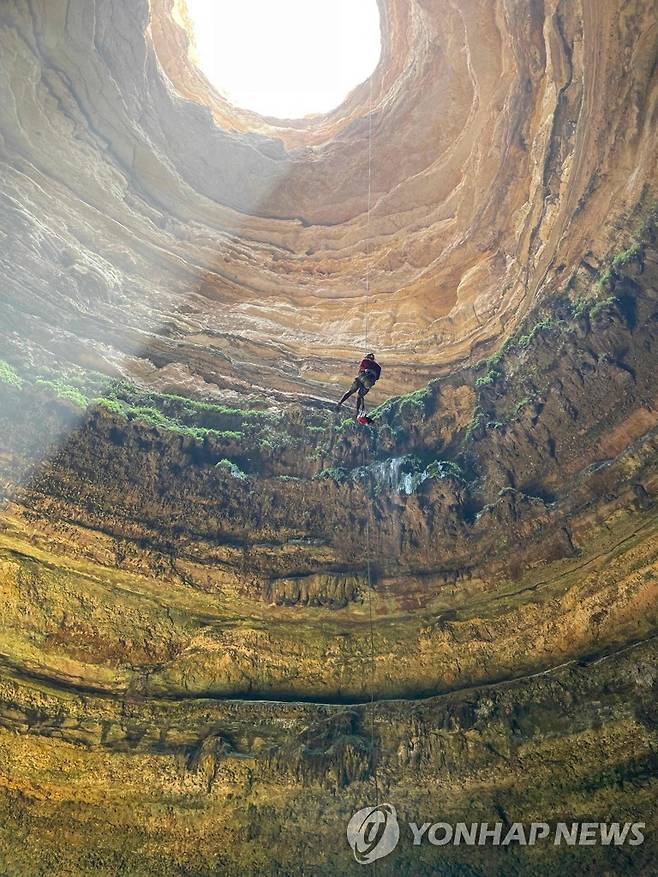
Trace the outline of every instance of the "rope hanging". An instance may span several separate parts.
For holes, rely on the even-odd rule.
[[[379,789],[377,775],[377,760],[375,756],[375,698],[374,689],[376,670],[375,665],[374,632],[372,597],[371,551],[370,538],[370,523],[368,515],[366,521],[366,560],[370,638],[370,717],[371,751],[373,778],[375,787],[376,805],[379,806]],[[372,147],[372,102],[373,86],[371,77],[369,81],[368,145],[368,162],[367,219],[365,249],[366,264],[365,281],[364,324],[365,347],[368,348],[370,279],[370,227],[371,205]],[[364,468],[366,464],[366,449],[365,444],[363,450]]]

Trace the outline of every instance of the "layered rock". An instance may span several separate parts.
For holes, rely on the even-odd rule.
[[[655,201],[655,10],[652,4],[382,2],[383,54],[377,72],[333,113],[304,120],[262,119],[224,103],[193,66],[182,2],[17,2],[0,8],[3,314],[0,330],[0,797],[0,870],[9,874],[343,874],[361,872],[343,838],[349,816],[378,795],[394,803],[402,821],[651,821],[655,792],[655,728],[658,268]],[[652,874],[656,841],[649,830],[641,847],[415,848],[407,840],[378,868],[382,874]],[[368,308],[369,345],[382,351],[384,378],[377,408],[374,428],[360,428],[316,399],[350,377]],[[373,203],[368,225],[365,177],[372,92]],[[369,266],[372,294],[364,301],[364,275]]]
[[[71,0],[32,4],[25,0],[6,5],[2,12],[2,159],[7,198],[2,216],[8,254],[4,342],[12,356],[37,358],[61,368],[72,362],[190,389],[276,387],[291,392],[324,391],[349,375],[365,338],[365,274],[370,276],[368,345],[383,353],[390,391],[418,387],[441,366],[473,356],[509,332],[547,284],[574,267],[587,250],[601,260],[616,240],[615,219],[630,214],[655,174],[655,9],[651,0],[623,3],[514,3],[382,2],[383,56],[373,80],[372,126],[368,123],[370,87],[362,85],[333,114],[293,124],[257,119],[223,103],[188,61],[178,2],[95,3]],[[372,210],[367,224],[368,132],[372,128]]]
[[[32,757],[60,762],[66,745],[99,777],[92,797],[108,793],[125,839],[118,845],[97,840],[99,865],[109,874],[119,858],[134,874],[169,868],[186,819],[184,806],[145,860],[135,858],[134,846],[152,835],[148,806],[137,791],[116,790],[106,772],[129,757],[161,807],[181,793],[221,828],[183,861],[205,873],[251,874],[264,867],[255,839],[267,837],[269,866],[291,873],[350,871],[344,853],[322,856],[309,839],[309,809],[332,798],[327,836],[378,785],[412,820],[419,809],[432,813],[433,783],[440,782],[446,796],[442,817],[510,821],[567,818],[603,821],[613,811],[632,821],[649,821],[651,785],[657,567],[656,334],[658,261],[651,222],[643,242],[613,261],[601,284],[585,288],[576,275],[566,293],[543,305],[493,359],[382,406],[368,431],[317,410],[300,423],[298,410],[230,409],[113,385],[83,412],[75,388],[16,374],[3,388],[3,490],[2,575],[5,625],[1,722],[8,732],[37,740],[19,748],[18,788],[30,783]],[[556,850],[506,859],[454,850],[443,865],[503,874],[508,867],[538,874],[610,860]],[[56,784],[50,787],[73,821],[71,850],[44,843],[49,856],[83,874],[88,848],[78,837],[86,806]],[[403,873],[435,873],[436,861],[408,848],[389,866]],[[571,778],[556,785],[545,760],[575,760]],[[56,826],[60,818],[35,801],[17,808]],[[631,873],[649,873],[649,846],[633,852]],[[289,789],[286,815],[271,803],[281,786]],[[235,847],[225,859],[217,851],[228,831]],[[39,418],[47,427],[48,441],[29,427]],[[612,855],[621,874],[626,858]]]

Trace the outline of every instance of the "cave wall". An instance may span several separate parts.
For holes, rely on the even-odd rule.
[[[0,250],[2,258],[0,352],[0,871],[9,875],[327,875],[361,873],[343,837],[349,816],[377,796],[395,803],[402,820],[654,822],[656,702],[658,258],[656,224],[656,11],[653,2],[381,0],[383,57],[372,79],[372,210],[368,226],[366,177],[371,83],[361,85],[334,112],[308,120],[265,119],[227,105],[192,64],[182,0],[13,0],[0,5]],[[640,847],[414,848],[404,841],[378,873],[405,875],[653,874],[655,830]],[[361,429],[321,401],[349,380],[364,339],[365,308],[385,377],[369,397],[375,426]],[[364,276],[369,263],[372,293],[365,302]]]
[[[336,842],[351,813],[375,793],[395,802],[401,818],[498,821],[626,820],[651,824],[655,787],[655,669],[658,560],[655,386],[658,272],[653,220],[639,245],[588,291],[578,282],[525,323],[494,358],[383,405],[368,433],[319,410],[311,431],[295,405],[235,440],[236,430],[189,434],[143,420],[143,408],[122,409],[97,402],[84,410],[29,377],[1,387],[3,436],[0,572],[3,594],[0,723],[6,809],[0,855],[20,873],[35,873],[40,864],[77,873],[277,873],[350,873],[359,868]],[[616,873],[650,874],[655,850],[651,839],[638,848],[461,849],[420,851],[404,843],[381,873],[577,874],[590,867]],[[263,416],[192,408],[199,423],[235,427]],[[162,395],[160,405],[170,414],[187,401]],[[48,429],[29,430],[38,417]]]
[[[2,218],[5,253],[3,345],[12,360],[37,359],[60,370],[74,364],[198,392],[257,388],[326,393],[349,376],[364,340],[365,273],[370,264],[369,339],[384,359],[389,393],[420,386],[447,365],[480,355],[509,333],[551,280],[572,269],[589,250],[596,265],[616,242],[619,218],[629,215],[656,180],[655,8],[651,0],[597,4],[586,2],[382,2],[383,54],[372,84],[372,211],[367,227],[368,85],[360,86],[335,112],[308,122],[284,123],[243,114],[223,102],[188,60],[186,34],[171,0],[90,3],[85,0],[11,0],[0,11],[2,49],[0,134],[5,194]]]

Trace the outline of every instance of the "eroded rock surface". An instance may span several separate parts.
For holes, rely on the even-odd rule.
[[[364,333],[366,253],[370,264],[369,343],[385,357],[389,392],[418,387],[442,365],[473,357],[511,331],[542,290],[586,255],[600,262],[616,242],[616,218],[630,215],[656,174],[655,4],[650,0],[627,2],[426,2],[382,0],[384,54],[373,81],[372,206],[370,228],[366,228],[369,86],[358,87],[343,107],[313,123],[279,124],[238,112],[219,99],[188,61],[179,0],[88,2],[84,0],[12,1],[1,10],[2,79],[0,83],[5,246],[3,343],[11,352],[61,367],[71,362],[157,381],[159,385],[210,391],[216,386],[324,392],[349,375]]]
[[[380,874],[514,875],[654,873],[656,592],[658,584],[658,263],[655,178],[656,23],[653,3],[382,2],[385,50],[374,79],[370,337],[386,368],[373,428],[360,428],[316,399],[348,378],[363,332],[368,86],[359,87],[336,112],[307,122],[261,119],[223,103],[190,63],[182,3],[18,1],[0,7],[3,317],[0,329],[0,870],[10,875],[335,875],[361,872],[343,838],[348,817],[378,792],[408,821],[642,821],[650,827],[641,847],[413,848],[407,840],[379,868]]]

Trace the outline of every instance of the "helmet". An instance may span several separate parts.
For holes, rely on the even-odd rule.
[[[376,358],[375,357],[375,354],[371,352],[365,355],[365,358],[372,359]]]

